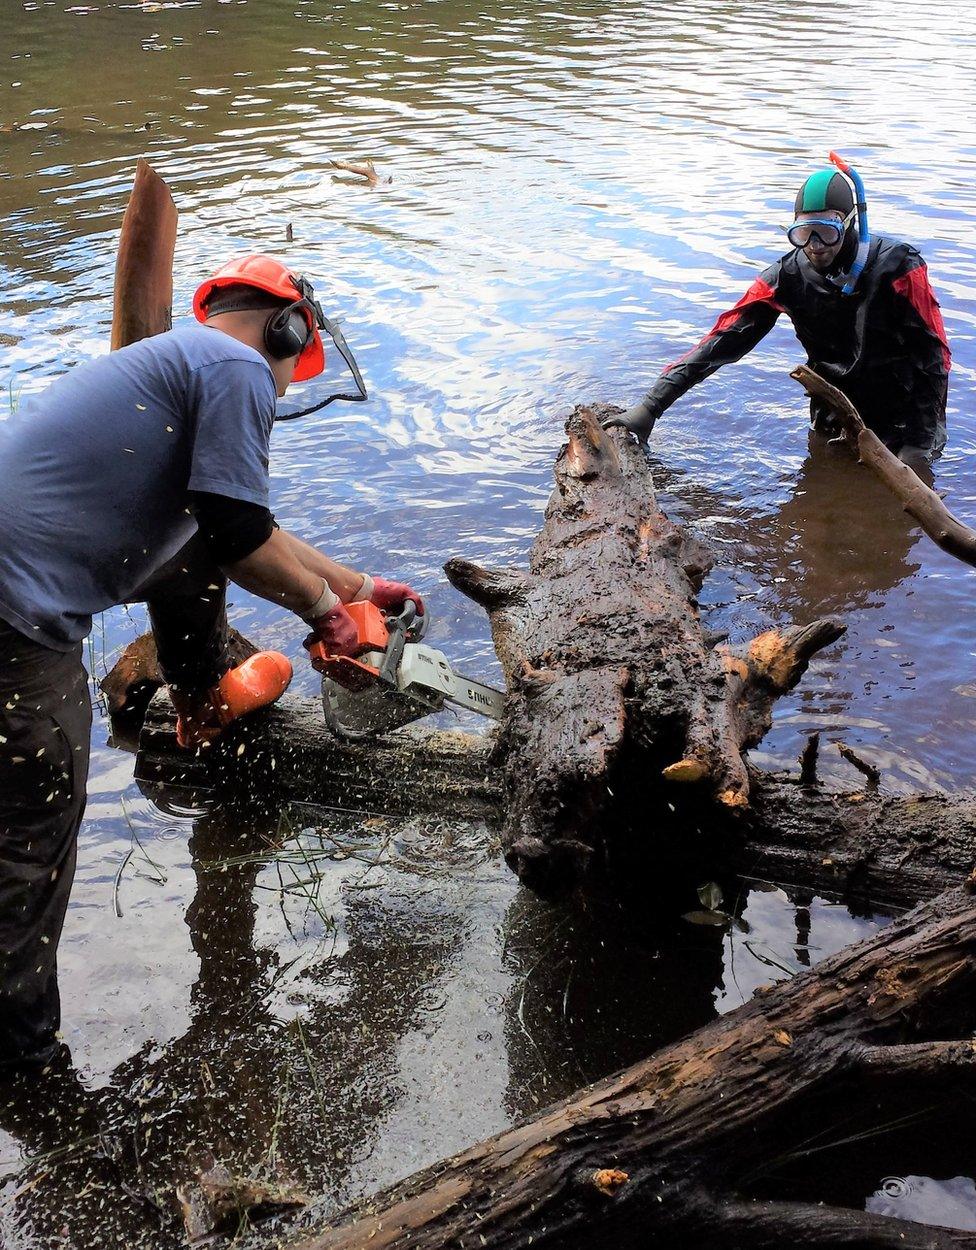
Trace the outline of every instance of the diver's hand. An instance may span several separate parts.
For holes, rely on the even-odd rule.
[[[623,414],[605,419],[602,423],[603,428],[623,428],[636,436],[641,444],[645,444],[660,414],[660,409],[645,399],[626,410]]]

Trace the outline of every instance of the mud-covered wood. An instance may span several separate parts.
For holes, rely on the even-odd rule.
[[[580,407],[567,422],[568,440],[555,462],[556,485],[526,571],[482,569],[460,558],[444,566],[452,584],[487,609],[509,693],[499,748],[509,802],[504,837],[507,861],[524,880],[539,887],[581,878],[591,856],[639,802],[652,835],[658,814],[677,791],[691,785],[708,794],[719,813],[748,807],[750,779],[742,753],[767,732],[774,700],[798,681],[813,654],[840,636],[844,626],[833,619],[763,635],[740,649],[710,646],[701,632],[696,596],[712,559],[699,542],[666,518],[657,505],[647,457],[623,432],[601,430],[598,410]]]
[[[177,210],[168,187],[145,160],[139,159],[132,192],[122,223],[116,264],[111,345],[113,350],[165,331],[171,327],[173,292],[173,262],[177,229]]]
[[[667,1247],[771,1247],[805,1245],[947,1249],[951,1246],[976,1246],[976,1234],[952,1233],[851,1210],[802,1202],[754,1201],[756,1178],[766,1174],[788,1145],[837,1118],[846,1135],[870,1129],[872,1115],[907,1105],[907,1094],[920,1080],[951,1077],[957,1099],[976,1090],[976,899],[961,889],[947,892],[801,976],[757,994],[750,1003],[636,1065],[601,1082],[369,1200],[340,1222],[290,1242],[292,1250],[402,1250],[490,1246],[493,1250]]]
[[[365,743],[343,743],[326,729],[318,701],[287,694],[278,705],[233,727],[222,747],[185,752],[176,745],[174,713],[167,697],[160,692],[150,705],[141,734],[136,776],[145,782],[202,789],[273,803],[284,800],[404,815],[419,811],[502,823],[506,809],[501,768],[493,759],[491,738],[415,727]],[[865,788],[841,792],[804,784],[800,777],[750,770],[751,800],[747,813],[732,812],[697,825],[681,816],[681,849],[687,871],[707,874],[728,871],[773,882],[899,906],[911,906],[968,877],[976,865],[976,799],[972,794],[896,796]]]
[[[731,853],[725,852],[725,864],[746,875],[817,891],[907,907],[969,877],[976,864],[976,798],[972,794],[892,796],[866,787],[843,793],[802,784],[801,779],[753,771],[753,803],[736,833]],[[701,850],[698,862],[717,864],[722,853],[722,837],[714,834],[709,847]]]
[[[501,808],[500,778],[489,763],[490,739],[453,731],[407,729],[364,742],[342,742],[326,728],[320,702],[287,694],[275,705],[232,724],[215,744],[187,751],[176,745],[174,712],[165,691],[158,692],[149,705],[139,739],[136,773],[138,781],[171,787],[221,791],[225,795],[269,805],[290,801],[399,815],[433,813],[454,819],[495,820]]]

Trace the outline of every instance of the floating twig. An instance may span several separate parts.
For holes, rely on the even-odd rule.
[[[377,173],[372,160],[368,159],[362,163],[358,163],[334,160],[330,162],[333,168],[364,178],[370,186],[374,187],[383,181]],[[385,182],[392,182],[392,178],[387,178]]]
[[[113,891],[113,904],[115,913],[117,918],[122,918],[122,912],[119,901],[119,891],[122,874],[126,866],[134,852],[134,847],[131,845],[122,860],[115,876]]]

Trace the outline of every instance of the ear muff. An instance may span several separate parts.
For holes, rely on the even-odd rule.
[[[294,302],[272,314],[266,322],[264,332],[264,341],[269,354],[276,359],[283,359],[301,354],[310,340],[314,332],[315,322],[314,311],[305,299]]]

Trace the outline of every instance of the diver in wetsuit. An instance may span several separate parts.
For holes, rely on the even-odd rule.
[[[945,407],[951,359],[940,309],[930,285],[922,255],[908,243],[868,234],[866,208],[857,174],[841,162],[843,169],[822,169],[805,180],[795,200],[795,220],[786,233],[793,249],[762,273],[733,308],[722,314],[707,335],[687,354],[665,368],[644,399],[605,425],[625,427],[645,442],[659,416],[685,392],[724,365],[741,359],[770,331],[781,312],[787,314],[808,357],[808,365],[847,395],[871,429],[904,461],[922,466],[940,453],[946,441]],[[811,422],[818,433],[838,434],[824,401],[811,399]]]

